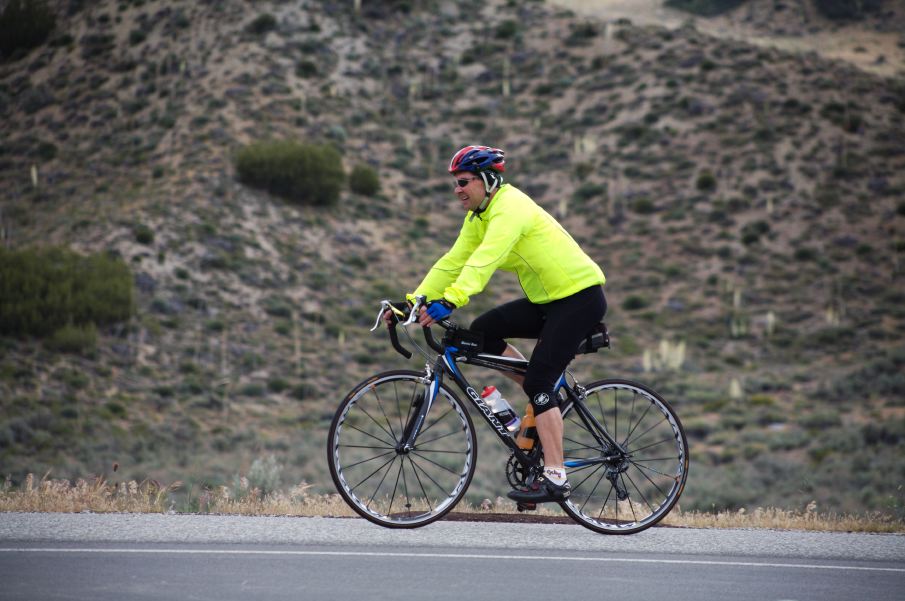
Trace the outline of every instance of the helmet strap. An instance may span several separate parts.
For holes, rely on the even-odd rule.
[[[499,174],[486,171],[481,171],[479,174],[484,184],[485,194],[484,198],[478,207],[472,212],[471,219],[483,212],[487,207],[488,203],[503,181],[503,177]]]

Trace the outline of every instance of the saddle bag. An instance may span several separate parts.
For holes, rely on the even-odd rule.
[[[482,332],[475,332],[462,328],[458,328],[450,333],[447,345],[456,347],[466,355],[472,356],[483,352],[484,346],[484,336]]]
[[[594,353],[601,348],[610,348],[610,341],[607,328],[605,323],[601,322],[593,327],[591,331],[580,344],[576,354]]]

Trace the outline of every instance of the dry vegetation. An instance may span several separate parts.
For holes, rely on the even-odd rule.
[[[38,483],[31,473],[20,487],[15,487],[8,480],[0,489],[0,512],[58,512],[67,513],[90,512],[165,513],[179,510],[178,503],[195,512],[224,515],[320,517],[356,517],[338,494],[316,494],[310,492],[310,485],[302,483],[286,491],[276,491],[266,494],[250,485],[247,478],[239,478],[234,489],[226,486],[190,492],[182,501],[175,501],[176,493],[180,492],[181,483],[166,485],[153,481],[110,482],[100,477],[89,480],[79,479],[75,483],[65,480],[42,478]],[[878,513],[851,515],[819,512],[816,503],[812,502],[802,510],[791,510],[759,507],[752,511],[744,510],[709,512],[673,510],[661,523],[666,526],[694,528],[751,528],[847,532],[905,533],[905,521]],[[564,516],[557,508],[542,507],[536,512],[519,514],[511,502],[499,496],[494,503],[488,499],[478,505],[463,503],[456,508],[455,518],[468,520],[529,521],[534,515],[537,522]]]

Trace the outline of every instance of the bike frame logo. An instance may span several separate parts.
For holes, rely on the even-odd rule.
[[[485,403],[474,389],[470,386],[466,388],[466,392],[473,401],[478,407],[498,433],[503,436],[508,436],[509,432],[496,417],[490,407]]]

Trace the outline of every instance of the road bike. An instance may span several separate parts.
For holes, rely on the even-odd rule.
[[[528,361],[484,353],[482,337],[446,319],[437,323],[446,332],[438,343],[430,328],[423,328],[424,339],[433,353],[421,347],[408,331],[425,301],[422,296],[408,312],[384,300],[373,329],[378,328],[386,311],[393,313],[388,329],[393,348],[408,359],[413,354],[400,344],[396,325],[427,360],[423,371],[391,370],[371,376],[353,388],[338,406],[328,434],[328,460],[330,472],[339,493],[356,513],[375,524],[392,528],[417,528],[441,519],[463,498],[472,479],[477,461],[477,442],[474,424],[467,406],[449,384],[454,384],[511,453],[504,469],[510,486],[526,488],[543,472],[543,451],[535,432],[522,432],[533,436],[531,449],[523,449],[461,372],[461,364],[524,375]],[[564,453],[572,494],[558,505],[579,524],[604,534],[632,534],[653,526],[669,513],[680,497],[688,475],[689,457],[687,440],[679,418],[663,398],[647,386],[624,379],[604,379],[582,386],[567,369],[556,386],[564,423]],[[599,324],[582,342],[578,355],[610,346],[605,325]]]

